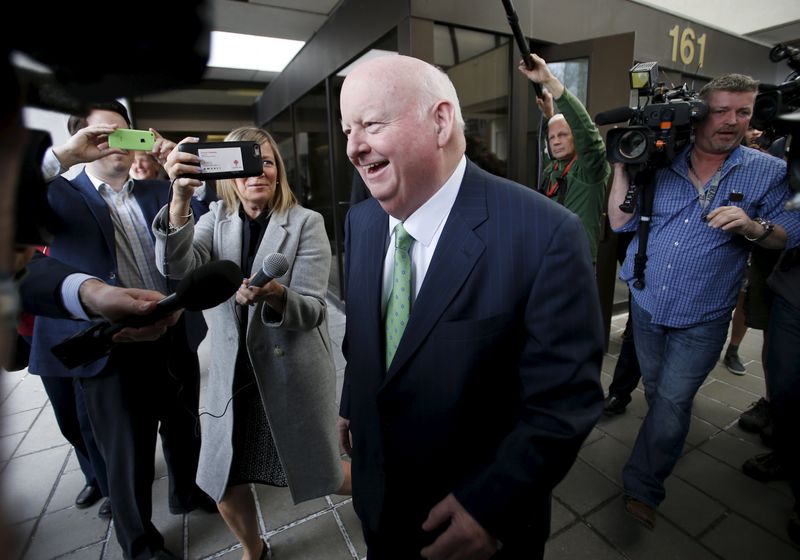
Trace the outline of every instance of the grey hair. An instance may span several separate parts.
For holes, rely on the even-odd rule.
[[[700,98],[706,101],[710,98],[711,94],[716,91],[721,91],[738,93],[743,92],[758,92],[759,81],[749,76],[735,73],[731,73],[722,75],[714,79],[703,87],[699,94]]]
[[[461,130],[465,130],[465,124],[458,97],[455,87],[447,74],[440,68],[432,65],[428,65],[428,69],[421,78],[421,90],[420,95],[417,101],[420,117],[424,118],[432,108],[434,104],[444,99],[453,105],[455,113],[455,119]]]
[[[569,126],[566,120],[566,119],[562,113],[557,113],[550,118],[547,123],[548,126],[552,125],[555,121],[556,122],[560,121],[565,123]]]

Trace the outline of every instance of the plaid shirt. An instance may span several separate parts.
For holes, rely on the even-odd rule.
[[[135,288],[143,288],[168,293],[166,280],[157,269],[155,263],[154,240],[149,226],[133,193],[135,182],[130,178],[120,191],[116,192],[101,180],[86,173],[108,206],[114,227],[116,251],[117,270],[119,277],[119,284],[124,287]]]
[[[647,252],[648,258],[645,271],[645,287],[640,290],[633,287],[634,256],[639,246],[638,235],[629,245],[626,259],[620,271],[620,278],[629,283],[636,303],[650,313],[654,324],[677,328],[684,328],[708,322],[731,312],[735,305],[751,244],[741,236],[709,227],[701,217],[703,211],[698,192],[688,177],[688,147],[673,160],[671,166],[657,171],[654,203]],[[782,226],[787,232],[787,247],[796,246],[800,240],[800,219],[782,208],[789,195],[785,161],[749,148],[737,147],[723,164],[718,189],[707,210],[723,206],[739,206],[752,218],[759,216]],[[640,225],[638,212],[630,221],[617,231],[633,231]]]

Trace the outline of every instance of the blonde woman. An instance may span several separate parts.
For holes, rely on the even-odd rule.
[[[261,176],[219,181],[217,185],[220,200],[211,204],[209,212],[194,225],[189,204],[199,180],[184,178],[175,179],[173,201],[162,209],[153,223],[158,267],[162,267],[166,245],[170,276],[177,279],[210,260],[223,259],[239,263],[246,278],[233,298],[206,312],[211,346],[211,359],[202,428],[202,443],[196,483],[218,502],[219,511],[243,548],[243,560],[269,558],[269,546],[261,538],[249,482],[289,487],[295,503],[336,492],[347,493],[345,478],[336,440],[335,373],[327,327],[325,298],[331,259],[330,247],[322,216],[299,205],[290,189],[283,162],[272,136],[259,128],[243,127],[230,132],[225,141],[255,141],[260,145],[263,169]],[[248,278],[258,271],[265,256],[276,251],[286,256],[290,265],[286,274],[260,287],[250,286]],[[197,156],[173,150],[164,166],[172,179],[182,174],[199,172]]]

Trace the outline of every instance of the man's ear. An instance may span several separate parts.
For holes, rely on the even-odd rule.
[[[437,136],[437,143],[440,148],[446,146],[452,137],[454,129],[456,125],[455,110],[454,106],[448,101],[442,100],[437,103],[433,109],[434,125],[434,130]]]

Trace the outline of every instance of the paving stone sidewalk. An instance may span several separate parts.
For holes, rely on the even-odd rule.
[[[720,362],[701,389],[695,402],[693,422],[683,455],[667,485],[667,498],[660,509],[656,530],[650,533],[624,514],[622,506],[621,472],[647,407],[639,388],[625,415],[601,419],[585,443],[572,470],[554,492],[551,539],[544,555],[548,560],[675,559],[775,560],[800,558],[800,549],[791,544],[784,529],[793,501],[787,483],[762,484],[746,477],[740,470],[741,463],[752,455],[767,451],[758,438],[737,428],[738,415],[764,393],[760,332],[750,330],[739,350],[748,371],[743,377],[730,374]],[[99,504],[84,510],[74,508],[74,499],[84,483],[74,452],[61,436],[39,378],[24,371],[0,373],[0,451],[1,491],[12,538],[12,549],[0,553],[0,558],[95,560],[115,560],[122,557],[112,525],[96,516]],[[350,499],[332,496],[294,506],[286,489],[255,487],[263,533],[269,537],[277,560],[361,560],[367,552]],[[153,520],[164,535],[169,549],[184,559],[241,558],[238,544],[218,515],[195,512],[182,516],[168,513],[166,468],[160,448],[157,457]],[[626,316],[621,314],[612,321],[612,340],[603,364],[603,387],[611,382]],[[337,374],[340,389],[345,363],[340,351],[346,317],[332,304],[329,328],[335,345]],[[207,349],[201,347],[201,363],[205,362]]]

